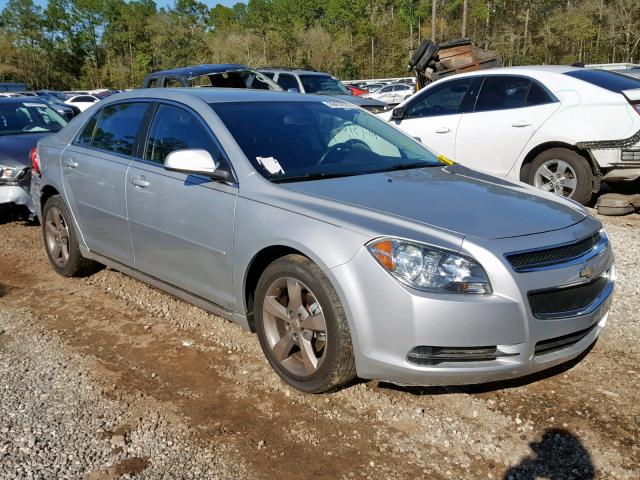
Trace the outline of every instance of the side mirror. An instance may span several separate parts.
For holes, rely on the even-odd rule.
[[[185,149],[174,151],[168,154],[164,162],[164,167],[167,170],[193,174],[204,174],[212,177],[218,166],[209,152],[203,149]]]
[[[299,92],[298,88],[292,87],[293,88],[289,88],[288,87],[287,92],[294,93],[299,93]]]
[[[393,110],[392,109],[391,118],[393,120],[402,120],[404,117],[405,111],[405,107],[398,107]]]

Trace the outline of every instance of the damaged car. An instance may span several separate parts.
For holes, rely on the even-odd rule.
[[[22,205],[28,208],[33,215],[35,211],[30,192],[31,164],[30,153],[40,139],[51,133],[61,130],[67,122],[49,106],[40,100],[28,97],[0,98],[0,205],[9,204]]]

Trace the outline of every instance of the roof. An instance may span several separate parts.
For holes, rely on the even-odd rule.
[[[146,76],[175,75],[193,77],[215,73],[222,73],[228,71],[250,69],[246,66],[241,64],[201,64],[199,65],[189,66],[172,69],[157,71]]]
[[[143,98],[148,99],[156,99],[175,100],[181,102],[190,99],[199,99],[207,103],[238,102],[258,101],[263,102],[288,101],[299,101],[303,102],[326,101],[330,97],[324,96],[274,91],[231,88],[146,88],[115,94],[101,101],[104,104],[123,99]]]
[[[40,97],[28,97],[24,96],[20,97],[5,97],[1,96],[0,99],[0,103],[26,103],[24,102],[31,103],[41,103],[48,106],[48,101]]]

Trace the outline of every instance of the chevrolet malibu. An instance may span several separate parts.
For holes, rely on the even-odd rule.
[[[433,155],[425,146],[362,109],[336,99],[291,93],[214,89],[144,89],[110,97],[78,117],[60,132],[41,140],[35,153],[33,190],[43,229],[44,244],[53,270],[64,276],[89,275],[99,263],[114,268],[235,322],[256,333],[270,365],[284,381],[305,392],[326,392],[344,385],[356,377],[417,385],[473,384],[522,376],[574,359],[594,343],[606,324],[615,278],[613,253],[602,225],[575,202],[527,186],[482,174]]]

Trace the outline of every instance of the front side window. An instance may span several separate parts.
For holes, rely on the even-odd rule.
[[[287,74],[280,74],[276,83],[286,91],[290,89],[294,89],[298,90],[299,89],[297,81],[294,76]]]
[[[332,99],[325,101],[226,102],[210,105],[219,116],[256,170],[269,180],[277,182],[366,174],[386,171],[443,165],[429,150],[387,123],[348,103]]]
[[[166,78],[164,81],[164,86],[167,88],[179,88],[183,87],[181,80],[177,78]]]
[[[156,78],[151,78],[148,82],[147,88],[157,88],[158,86],[158,79]]]
[[[160,105],[155,113],[146,145],[144,159],[163,164],[169,153],[177,150],[192,149],[206,149],[218,163],[221,157],[219,151],[210,134],[200,122],[190,113],[180,108],[169,105]]]
[[[428,89],[411,102],[405,109],[405,118],[424,117],[455,114],[460,113],[463,101],[474,79],[473,76],[461,79],[448,81],[440,84]]]
[[[480,90],[474,111],[478,112],[485,111],[498,110],[523,107],[531,84],[531,80],[524,77],[510,76],[502,76],[488,75],[485,79]]]
[[[350,95],[347,89],[337,80],[329,75],[300,75],[300,79],[303,86],[305,93],[309,94],[332,95]]]
[[[244,70],[234,70],[218,73],[208,74],[210,85],[206,85],[221,88],[242,88],[278,91],[282,91],[282,88],[266,76],[256,71],[242,69]]]
[[[106,107],[102,112],[95,131],[91,145],[96,148],[124,155],[132,155],[138,131],[147,108],[147,103],[138,102],[134,103],[125,103]]]
[[[36,101],[31,102],[27,101],[23,102],[14,102],[0,103],[0,135],[11,135],[40,132],[56,132],[63,128],[66,122],[62,117],[47,105]]]

